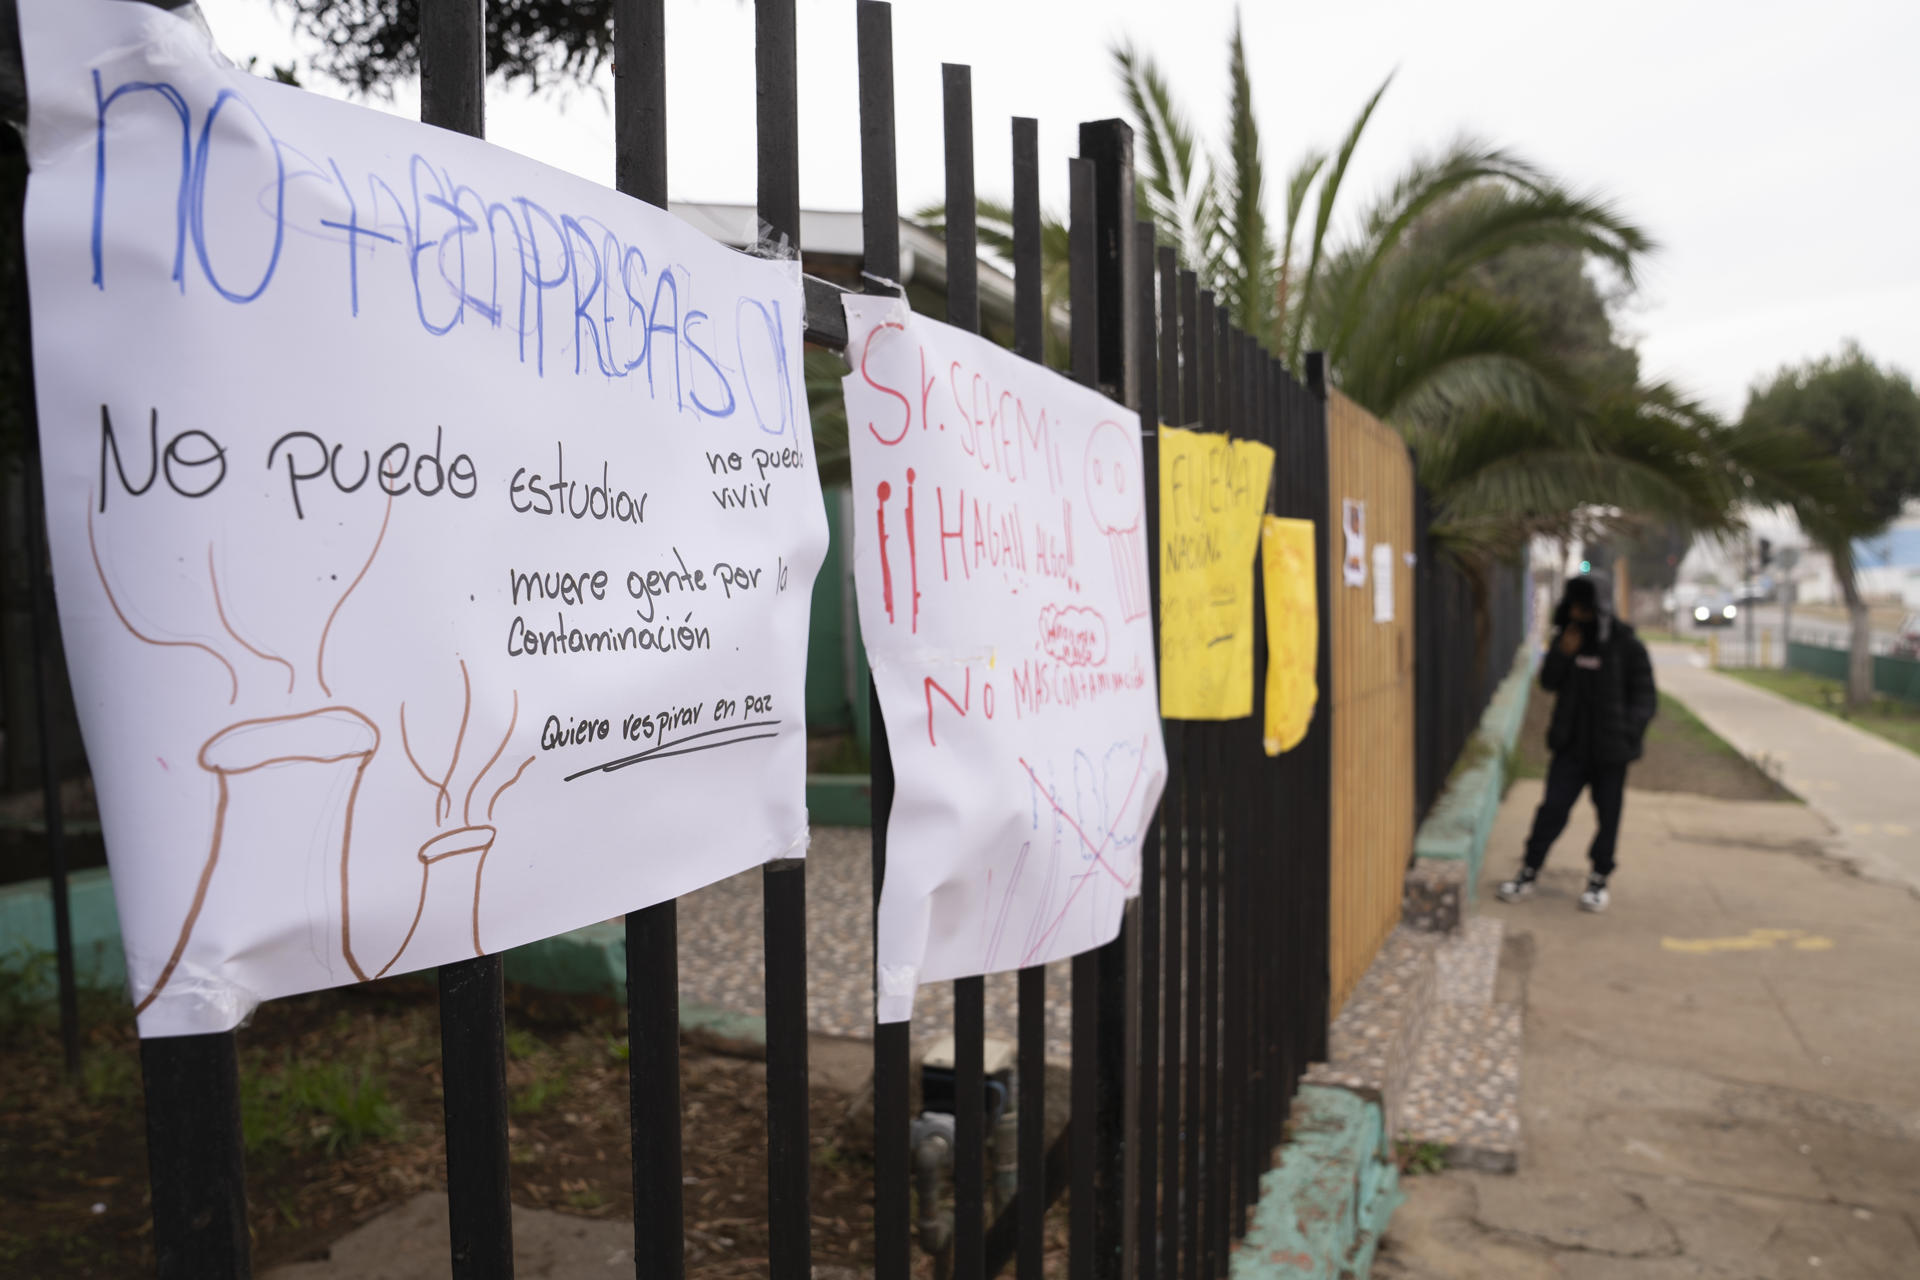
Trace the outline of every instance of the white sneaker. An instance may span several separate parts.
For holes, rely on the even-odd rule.
[[[1597,913],[1605,911],[1610,900],[1606,879],[1590,875],[1586,887],[1579,900],[1580,909],[1588,912]]]
[[[1500,883],[1496,888],[1496,895],[1501,901],[1511,903],[1522,901],[1532,896],[1534,892],[1537,873],[1524,865],[1513,878]]]

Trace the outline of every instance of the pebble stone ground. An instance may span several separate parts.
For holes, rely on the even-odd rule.
[[[807,884],[809,1017],[815,1033],[870,1039],[872,1022],[871,832],[858,828],[815,827],[808,859]],[[764,1013],[763,925],[761,871],[755,870],[709,886],[680,900],[678,915],[681,996],[686,1001],[751,1014]],[[1060,962],[1048,967],[1048,1056],[1063,1062],[1069,1055],[1071,1000],[1070,963]],[[923,986],[916,1001],[913,1036],[916,1050],[952,1030],[952,984]],[[1008,972],[987,977],[984,987],[987,1035],[1013,1043],[1016,1034],[1017,978]]]
[[[1504,1173],[1516,1169],[1520,1151],[1520,1059],[1523,1023],[1519,1003],[1495,1001],[1495,986],[1504,932],[1504,921],[1478,914],[1436,948],[1435,1000],[1400,1104],[1398,1133],[1404,1140],[1445,1146],[1450,1164]]]

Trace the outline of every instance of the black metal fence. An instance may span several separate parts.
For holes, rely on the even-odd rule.
[[[1433,544],[1429,534],[1432,518],[1430,499],[1424,488],[1416,488],[1416,618],[1416,816],[1424,818],[1445,786],[1449,773],[1475,736],[1483,713],[1500,683],[1510,672],[1526,628],[1526,573],[1519,561],[1480,562],[1471,569]]]
[[[1038,967],[1018,975],[1017,1186],[1011,1197],[988,1195],[982,980],[956,982],[950,1273],[970,1280],[1014,1268],[1026,1280],[1042,1276],[1044,1218],[1064,1190],[1069,1193],[1069,1272],[1076,1279],[1222,1277],[1306,1064],[1324,1054],[1328,1020],[1330,699],[1322,697],[1303,743],[1277,759],[1265,756],[1257,720],[1164,723],[1170,772],[1159,822],[1144,841],[1142,890],[1115,942],[1072,961],[1071,1102],[1064,1129],[1046,1117],[1045,980]],[[1330,687],[1328,459],[1324,370],[1314,356],[1298,378],[1231,324],[1225,309],[1136,216],[1131,129],[1113,120],[1084,124],[1068,177],[1073,377],[1138,410],[1145,425],[1149,545],[1157,543],[1156,423],[1173,422],[1268,443],[1277,453],[1269,510],[1315,521],[1319,571],[1318,683]],[[142,1047],[158,1274],[205,1280],[250,1274],[235,1037],[228,1033],[144,1040]],[[439,982],[453,1276],[465,1280],[513,1274],[501,960],[493,955],[442,967]],[[669,901],[626,917],[635,1275],[648,1280],[684,1275],[676,906]],[[810,1267],[805,862],[791,859],[764,869],[768,1267],[775,1280],[806,1280]],[[1519,590],[1508,570],[1496,571],[1491,636],[1476,632],[1468,580],[1419,547],[1421,805],[1458,750],[1519,637]],[[666,203],[666,44],[662,0],[614,0],[617,187],[654,205]],[[866,288],[889,292],[900,271],[890,7],[878,0],[858,0],[857,42]],[[800,220],[794,0],[756,3],[758,212],[770,238],[798,244]],[[909,1027],[874,1027],[876,1275],[897,1280],[913,1270]],[[476,135],[484,131],[484,0],[422,0],[422,119]],[[969,69],[944,67],[949,323],[978,327]],[[1017,353],[1039,361],[1044,331],[1037,123],[1012,121]],[[890,854],[885,823],[894,783],[885,726],[875,706],[873,884],[876,903]],[[847,338],[836,287],[808,277],[807,340],[839,348]],[[1264,684],[1263,606],[1256,599],[1256,682]]]

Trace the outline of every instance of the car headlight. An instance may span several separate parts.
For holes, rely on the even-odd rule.
[[[1731,619],[1735,618],[1737,614],[1737,610],[1736,606],[1730,604],[1725,607],[1723,611],[1724,617]]]
[[[1704,606],[1697,606],[1694,611],[1694,616],[1697,621],[1706,621],[1710,616],[1710,612],[1708,608]]]

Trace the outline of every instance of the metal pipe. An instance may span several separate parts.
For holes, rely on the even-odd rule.
[[[954,1160],[954,1118],[941,1113],[925,1112],[914,1121],[911,1140],[918,1213],[917,1229],[920,1248],[933,1259],[936,1280],[945,1280],[951,1268],[952,1216],[941,1204],[943,1176]]]
[[[1019,1083],[1017,1068],[1007,1072],[1006,1101],[995,1124],[992,1145],[994,1159],[993,1204],[996,1214],[1013,1201],[1019,1187],[1019,1120],[1018,1111]]]

